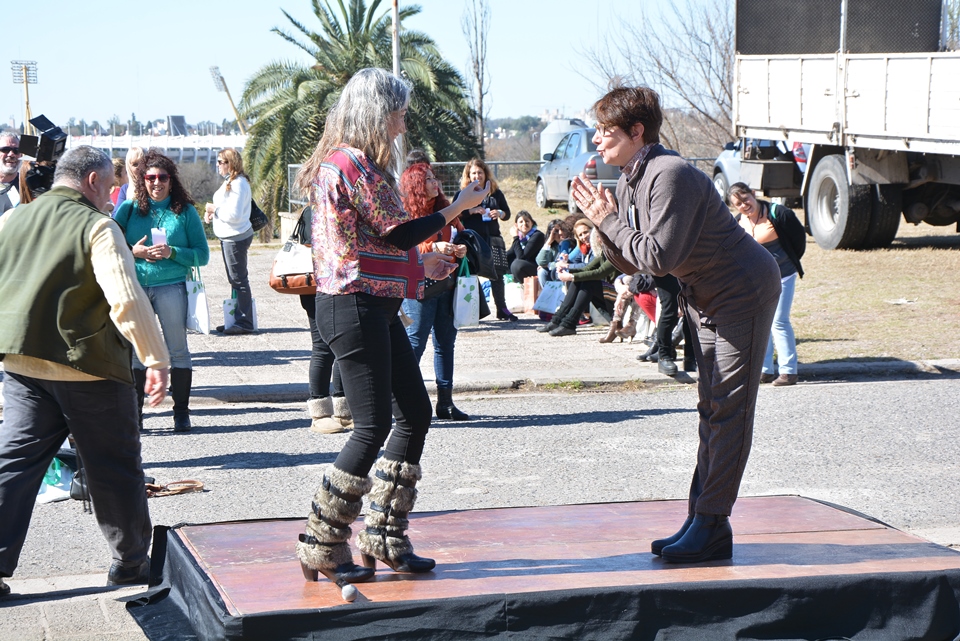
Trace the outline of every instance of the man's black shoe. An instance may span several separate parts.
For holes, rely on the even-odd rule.
[[[0,578],[0,598],[7,596],[11,593],[11,588],[4,582],[3,578]]]
[[[123,567],[120,561],[114,561],[109,570],[107,586],[146,584],[149,582],[150,572],[150,562],[148,558],[138,566],[130,567]]]

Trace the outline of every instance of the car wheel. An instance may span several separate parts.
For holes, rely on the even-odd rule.
[[[536,185],[535,198],[536,203],[539,208],[544,209],[549,205],[546,195],[545,186],[542,180],[538,180]]]
[[[871,185],[847,185],[843,155],[830,155],[823,158],[813,170],[807,201],[808,207],[806,212],[808,226],[818,245],[826,250],[860,248],[866,236],[871,216]]]
[[[568,188],[568,200],[567,204],[568,208],[568,211],[572,214],[578,213],[580,210],[577,205],[571,188]]]
[[[715,173],[713,180],[714,185],[718,193],[725,204],[729,204],[727,196],[727,191],[729,187],[729,182],[722,170]]]

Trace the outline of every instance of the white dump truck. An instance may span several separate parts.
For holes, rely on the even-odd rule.
[[[737,0],[733,116],[735,134],[742,142],[752,139],[782,141],[788,149],[801,144],[806,152],[806,168],[802,173],[790,159],[744,159],[740,177],[755,189],[769,196],[803,198],[807,228],[821,247],[857,249],[889,246],[895,236],[902,216],[911,224],[960,225],[960,51],[944,51],[946,12],[941,0]]]

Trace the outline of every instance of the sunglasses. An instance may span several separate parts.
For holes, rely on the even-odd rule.
[[[144,174],[144,180],[151,183],[159,181],[161,183],[167,183],[170,178],[170,174]]]
[[[6,153],[20,154],[20,150],[19,147],[6,146],[4,147],[0,147],[0,154],[8,154]]]
[[[223,160],[217,160],[217,165],[224,165],[228,164],[227,161]]]

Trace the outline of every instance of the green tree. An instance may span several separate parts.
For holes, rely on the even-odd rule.
[[[270,212],[287,208],[288,165],[303,162],[312,152],[321,136],[327,113],[350,78],[360,69],[368,67],[392,68],[392,19],[386,10],[377,15],[382,0],[373,0],[369,5],[363,0],[312,0],[313,12],[319,22],[319,30],[314,32],[283,11],[295,30],[294,35],[275,27],[272,31],[308,54],[313,60],[312,66],[296,61],[275,61],[261,68],[245,87],[240,106],[244,118],[252,123],[244,153],[245,166],[253,181],[259,203]],[[467,100],[464,80],[458,71],[443,59],[431,38],[424,33],[400,29],[400,71],[413,85],[414,91],[407,118],[407,147],[422,147],[437,161],[463,159],[477,154],[479,148],[473,129],[474,115]],[[400,22],[420,12],[420,6],[406,6],[399,10]]]

